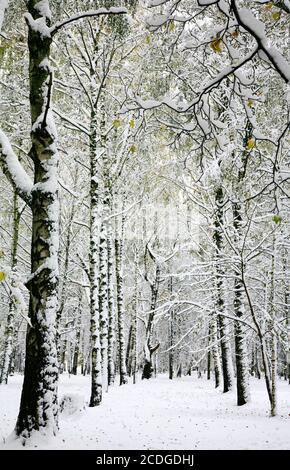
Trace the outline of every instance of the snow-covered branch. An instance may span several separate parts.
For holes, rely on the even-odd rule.
[[[271,63],[283,79],[288,83],[290,80],[290,66],[278,50],[273,47],[269,47],[268,41],[265,35],[265,29],[263,23],[256,18],[249,9],[245,8],[238,8],[235,0],[231,0],[231,7],[235,15],[238,24],[254,37],[257,43],[259,50],[266,55],[266,57]]]
[[[31,192],[33,184],[30,178],[19,161],[10,144],[9,140],[3,131],[0,130],[0,164],[3,172],[17,192],[20,197],[29,205],[31,201]]]

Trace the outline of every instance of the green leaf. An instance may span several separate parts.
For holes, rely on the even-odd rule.
[[[275,223],[276,224],[280,224],[282,220],[282,217],[278,215],[274,215],[272,219]]]
[[[112,124],[114,125],[112,126],[116,129],[118,129],[121,125],[122,123],[120,119],[115,119]]]

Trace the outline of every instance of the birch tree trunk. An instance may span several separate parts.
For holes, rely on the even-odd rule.
[[[227,321],[223,315],[224,311],[224,293],[223,278],[224,270],[222,266],[221,256],[222,256],[223,237],[222,233],[223,219],[223,191],[220,186],[216,191],[215,197],[216,207],[215,227],[214,234],[214,239],[216,250],[216,311],[218,315],[218,323],[221,341],[221,349],[222,369],[224,386],[223,391],[225,393],[231,389],[233,384],[232,369],[232,362],[230,344],[228,336],[228,328]]]
[[[277,407],[277,346],[277,342],[275,306],[275,293],[276,261],[276,238],[274,234],[273,247],[273,251],[271,259],[270,284],[269,302],[270,316],[270,336],[271,358],[271,416],[275,416]]]
[[[136,382],[137,366],[137,326],[138,304],[139,291],[138,284],[138,271],[137,267],[138,257],[138,252],[137,250],[135,262],[136,263],[135,268],[135,274],[134,285],[135,283],[134,292],[133,306],[132,319],[132,339],[130,352],[130,356],[131,370],[133,378],[133,384],[137,383]]]
[[[210,346],[211,342],[211,328],[209,323],[208,332],[208,344],[207,361],[207,380],[210,380],[211,378],[211,350]]]
[[[144,350],[144,364],[142,376],[142,379],[149,379],[152,377],[154,370],[152,360],[153,354],[159,346],[159,342],[157,345],[153,346],[152,342],[153,338],[154,322],[155,313],[157,302],[160,280],[160,267],[158,263],[156,264],[155,277],[153,283],[150,285],[151,289],[151,296],[150,311],[146,328],[146,332]]]
[[[169,319],[169,348],[173,348],[174,342],[174,312],[173,307],[170,312]],[[168,358],[169,364],[169,379],[172,380],[174,375],[174,354],[173,349],[171,349],[170,349]]]
[[[73,360],[71,373],[74,375],[77,375],[79,359],[80,348],[81,334],[81,328],[82,308],[82,293],[80,290],[79,297],[79,302],[76,321],[76,333],[74,349],[73,354]]]
[[[115,344],[116,340],[115,335],[115,331],[116,321],[115,316],[114,293],[113,279],[114,265],[113,249],[112,238],[112,234],[111,219],[109,219],[107,227],[108,231],[107,232],[108,235],[107,240],[108,271],[108,384],[109,386],[114,384],[115,376]]]
[[[217,321],[216,317],[212,316],[210,323],[211,347],[213,362],[214,373],[215,379],[215,388],[219,388],[221,381],[221,373],[222,375],[221,367],[221,363],[219,349],[218,333],[217,326]]]
[[[241,406],[247,403],[250,397],[249,390],[249,377],[248,368],[247,347],[245,331],[245,325],[238,319],[242,319],[244,315],[243,296],[243,289],[242,282],[240,278],[240,274],[236,269],[234,283],[234,312],[238,320],[234,322],[235,340],[236,375],[237,385],[237,405]],[[239,243],[240,235],[240,229],[242,220],[241,213],[241,209],[239,204],[235,203],[233,208],[234,228],[236,229],[237,241]]]
[[[102,400],[102,378],[101,355],[100,333],[99,294],[98,272],[99,266],[99,251],[98,253],[100,230],[100,219],[98,203],[99,203],[99,185],[98,158],[99,154],[97,146],[97,141],[98,137],[97,133],[98,125],[97,113],[98,97],[98,91],[96,69],[96,62],[98,53],[97,40],[96,40],[94,54],[92,59],[91,76],[91,95],[93,106],[91,112],[90,154],[90,242],[89,257],[90,291],[90,314],[91,352],[91,390],[90,407],[98,406]]]
[[[102,367],[103,387],[106,392],[108,388],[108,262],[107,241],[107,237],[106,222],[103,222],[101,226],[100,240],[99,249],[99,300],[100,322],[100,333],[101,351]]]
[[[99,92],[100,124],[99,129],[100,129],[101,155],[100,164],[101,162],[101,168],[100,172],[102,177],[100,196],[102,206],[101,209],[101,218],[102,220],[100,232],[99,253],[99,301],[100,323],[100,335],[101,349],[102,367],[103,387],[106,392],[108,389],[108,230],[108,222],[110,215],[110,184],[109,163],[106,133],[106,121],[105,82],[102,87],[101,94]]]
[[[137,268],[135,269],[134,290],[134,295],[132,303],[132,307],[131,322],[129,334],[127,354],[127,370],[129,377],[133,376],[133,383],[136,384],[136,377],[137,355],[137,321],[138,301],[138,297]]]
[[[234,311],[238,321],[235,321],[234,325],[235,339],[235,348],[237,391],[237,405],[241,406],[247,403],[250,399],[249,382],[248,362],[245,326],[239,319],[243,319],[244,315],[243,286],[239,269],[235,269],[234,290]],[[238,248],[240,247],[242,222],[242,206],[240,202],[233,202],[233,226],[235,230],[235,241]],[[241,159],[242,165],[238,172],[236,190],[236,200],[242,200],[242,184],[246,174],[249,153],[246,148],[245,148],[242,154]],[[247,146],[247,143],[252,136],[253,129],[251,123],[248,121],[246,126],[244,142],[245,147]]]
[[[16,191],[14,191],[13,200],[13,230],[12,239],[11,260],[12,280],[11,282],[12,288],[9,294],[9,309],[5,334],[4,352],[0,378],[0,384],[7,384],[10,371],[12,363],[13,349],[14,337],[14,325],[16,309],[15,306],[15,300],[13,296],[13,288],[15,285],[15,276],[17,268],[17,255],[19,232],[20,215],[18,207],[18,197]]]
[[[31,256],[32,274],[27,284],[30,293],[29,314],[31,325],[27,327],[25,368],[19,415],[16,426],[16,434],[25,438],[30,437],[32,430],[42,430],[55,434],[58,427],[58,414],[57,393],[58,371],[56,348],[56,336],[55,325],[58,302],[58,277],[59,219],[57,182],[58,156],[56,142],[56,133],[50,108],[50,102],[52,82],[52,70],[49,64],[50,50],[52,39],[49,31],[50,19],[48,1],[44,9],[38,8],[39,0],[30,0],[27,5],[29,13],[25,16],[28,27],[30,103],[32,123],[31,138],[32,145],[30,155],[34,165],[34,185],[31,196],[32,222],[32,241]]]
[[[118,333],[118,341],[119,363],[120,381],[120,385],[127,383],[126,356],[125,344],[124,329],[124,316],[123,293],[123,239],[124,217],[122,217],[122,225],[120,235],[118,234],[118,230],[116,230],[115,243],[116,272],[117,296]]]
[[[171,307],[169,317],[169,348],[171,348],[169,351],[168,362],[169,360],[169,379],[172,380],[174,375],[174,354],[173,350],[174,340],[174,309],[175,308]],[[172,297],[173,291],[173,283],[172,278],[171,276],[169,284],[169,289],[171,294],[171,298],[173,301],[173,295]]]
[[[285,304],[284,312],[285,310],[286,336],[286,378],[290,385],[290,301],[290,289],[289,282],[287,278],[287,250],[285,249],[282,254],[283,272],[283,279],[284,301],[284,306]]]

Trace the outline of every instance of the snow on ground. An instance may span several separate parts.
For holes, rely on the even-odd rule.
[[[90,390],[90,377],[62,375],[60,379],[59,393],[60,399],[66,396],[64,409],[60,417],[60,433],[53,441],[39,444],[37,440],[31,444],[34,448],[61,449],[84,449],[105,450],[130,449],[167,450],[182,449],[186,450],[203,449],[290,449],[290,386],[284,381],[278,382],[278,416],[274,418],[269,417],[267,397],[263,380],[252,379],[251,388],[251,403],[241,407],[235,406],[235,392],[224,394],[214,388],[212,382],[194,377],[186,377],[170,381],[165,375],[149,381],[138,381],[137,385],[114,386],[104,397],[103,404],[97,408],[86,407]],[[9,386],[0,386],[0,449],[19,448],[19,443],[14,441],[4,444],[5,439],[13,429],[17,415],[22,381],[22,377],[17,375],[10,378]]]

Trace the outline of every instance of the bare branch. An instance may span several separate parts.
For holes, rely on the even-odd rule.
[[[113,7],[109,9],[104,8],[100,8],[96,10],[91,10],[77,14],[63,21],[57,23],[53,26],[50,29],[50,33],[52,37],[60,30],[67,25],[77,21],[84,18],[95,17],[106,15],[115,15],[126,14],[128,9],[122,8]]]

